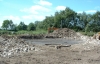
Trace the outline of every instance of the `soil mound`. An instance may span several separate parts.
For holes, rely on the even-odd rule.
[[[36,35],[20,35],[16,37],[19,39],[40,39],[44,38],[44,35],[43,34],[40,34]]]
[[[17,39],[15,38],[20,39],[40,39],[44,38],[44,34],[38,34],[30,35],[24,34],[26,35],[15,35],[11,36],[7,35],[2,35],[3,38],[8,39],[12,38]]]
[[[54,33],[50,33],[46,35],[46,38],[61,38],[68,37],[72,37],[76,36],[76,32],[73,30],[66,28],[59,28],[61,29],[57,29],[52,32]]]

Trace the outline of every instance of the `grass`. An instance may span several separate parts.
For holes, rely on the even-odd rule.
[[[46,34],[48,32],[45,30],[37,30],[35,31],[19,31],[15,33],[17,34]]]
[[[48,31],[44,30],[40,29],[42,30],[29,31],[25,31],[21,30],[23,31],[18,31],[16,32],[12,31],[0,30],[0,35],[6,34],[10,35],[14,35],[27,34],[46,34],[47,32]]]
[[[81,34],[89,36],[92,36],[97,33],[95,32],[80,32]]]
[[[27,34],[32,34],[30,35],[37,34],[47,34],[47,31],[46,30],[38,29],[40,30],[30,31],[25,31],[21,30],[23,31],[18,31],[16,32],[12,31],[0,30],[0,35],[6,34],[10,35],[14,35]],[[92,36],[97,33],[95,32],[80,32],[81,34],[89,36]]]

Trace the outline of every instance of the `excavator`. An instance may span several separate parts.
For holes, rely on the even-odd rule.
[[[49,28],[48,29],[48,33],[54,32],[52,31],[59,29],[55,27],[51,27]]]

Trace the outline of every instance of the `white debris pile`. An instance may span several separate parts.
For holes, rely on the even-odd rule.
[[[94,39],[91,37],[81,35],[79,38],[84,41],[84,43],[76,44],[72,46],[72,50],[73,49],[86,50],[88,50],[95,49],[93,48],[100,45],[100,40],[96,39]],[[79,35],[79,34],[78,33],[78,35]]]
[[[20,40],[22,39],[2,39],[4,40],[0,40],[0,56],[3,57],[11,57],[15,55],[18,55],[22,53],[27,52],[34,50],[35,50],[35,49],[34,45],[30,45],[26,43],[27,42]]]

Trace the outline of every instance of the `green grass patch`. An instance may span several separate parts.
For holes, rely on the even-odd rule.
[[[15,31],[17,32],[13,31],[1,30],[0,31],[0,35],[5,35],[3,34],[10,35],[15,35],[28,34],[32,34],[30,35],[35,34],[47,34],[47,31],[45,30],[39,29],[41,30],[29,31],[23,31],[25,30],[19,31]]]
[[[92,36],[97,33],[95,32],[79,32],[82,34],[88,36]]]
[[[37,30],[32,32],[34,33],[32,34],[47,34],[47,31],[45,30]]]
[[[15,33],[17,34],[46,34],[48,32],[45,30],[37,30],[35,31],[19,31]]]

